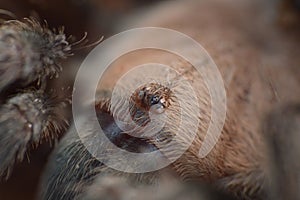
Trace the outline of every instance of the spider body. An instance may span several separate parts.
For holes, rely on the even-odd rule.
[[[289,32],[274,22],[279,17],[272,14],[276,6],[259,1],[243,1],[239,2],[212,0],[214,1],[167,2],[131,20],[129,26],[156,26],[170,28],[180,31],[192,37],[206,49],[216,63],[224,80],[227,94],[227,115],[220,139],[211,152],[204,158],[199,158],[199,150],[204,139],[211,119],[211,104],[209,92],[202,77],[193,68],[190,63],[181,58],[151,51],[141,53],[117,63],[116,74],[132,64],[149,62],[149,58],[157,57],[176,69],[193,86],[198,102],[191,101],[192,95],[186,88],[180,87],[171,79],[171,88],[159,83],[151,82],[134,89],[130,97],[124,97],[120,92],[117,104],[111,105],[109,97],[99,95],[96,105],[97,119],[91,119],[87,116],[83,116],[85,128],[79,131],[73,125],[55,148],[46,167],[39,190],[39,199],[95,199],[104,197],[112,197],[111,191],[117,191],[121,199],[126,198],[128,194],[135,194],[138,200],[146,194],[146,199],[166,194],[172,194],[163,183],[164,175],[169,174],[177,181],[185,183],[196,181],[215,189],[211,193],[221,194],[221,200],[223,192],[236,199],[271,199],[272,195],[279,199],[298,197],[298,164],[297,159],[299,152],[296,143],[299,137],[298,130],[298,107],[287,108],[271,114],[277,117],[267,119],[266,130],[262,130],[269,112],[282,105],[300,101],[299,93],[295,92],[299,87],[299,63],[298,32]],[[0,118],[0,174],[4,179],[8,177],[16,160],[22,160],[28,147],[39,144],[43,138],[52,138],[65,120],[58,112],[63,99],[51,99],[45,86],[51,77],[59,74],[61,68],[58,64],[60,59],[70,55],[70,46],[61,30],[56,33],[31,20],[5,22],[0,29],[0,73],[0,91],[1,95]],[[111,168],[94,157],[88,150],[77,133],[91,134],[96,132],[96,128],[90,125],[91,120],[97,120],[109,140],[118,147],[133,153],[146,153],[157,151],[163,156],[172,156],[174,152],[161,150],[164,145],[172,149],[170,141],[176,136],[177,143],[176,150],[183,149],[190,137],[189,131],[197,125],[197,133],[191,144],[180,157],[163,169],[145,173],[126,173]],[[136,129],[122,130],[115,121],[114,114],[122,113],[124,98],[129,101],[129,116],[139,128],[146,127],[153,120],[165,115],[169,117],[161,130],[145,138],[135,137]],[[185,127],[178,132],[182,111],[187,116]],[[178,106],[181,99],[185,102],[188,109],[181,111]],[[193,111],[199,106],[201,115],[193,116]],[[105,148],[106,144],[100,140],[99,146]],[[116,160],[126,166],[127,160]],[[276,159],[287,163],[287,169]],[[184,44],[174,44],[185,47],[188,52],[189,47]],[[280,120],[285,112],[287,120]],[[195,117],[200,121],[199,125],[193,121]],[[292,177],[287,174],[289,170],[294,172]],[[285,138],[283,133],[289,134],[291,138]],[[270,163],[266,163],[267,158],[273,158]],[[297,20],[293,20],[292,27],[297,24]],[[199,185],[200,192],[205,187]],[[217,199],[217,197],[209,197],[206,199]],[[181,98],[177,98],[174,94],[179,94]],[[115,160],[115,156],[106,159]],[[179,192],[184,186],[177,188]],[[163,190],[157,190],[160,185]],[[285,189],[280,193],[280,187]]]
[[[193,1],[190,5],[181,2],[161,4],[159,8],[149,11],[148,15],[144,15],[131,22],[131,26],[156,26],[174,29],[189,35],[202,44],[217,64],[224,80],[227,94],[227,116],[221,136],[213,150],[204,158],[199,158],[199,149],[203,141],[211,119],[211,104],[209,92],[201,76],[182,58],[174,57],[152,50],[145,52],[139,52],[115,63],[115,74],[121,69],[149,61],[149,57],[160,58],[164,63],[173,67],[182,77],[187,79],[195,90],[201,115],[193,117],[193,110],[197,108],[197,104],[191,101],[192,94],[183,87],[178,87],[177,83],[171,81],[172,86],[166,90],[160,83],[150,83],[134,89],[129,99],[130,106],[129,111],[131,119],[141,127],[146,126],[150,123],[151,106],[159,106],[157,117],[165,115],[170,117],[163,128],[157,133],[147,137],[146,143],[135,142],[140,148],[149,145],[158,150],[164,145],[172,149],[170,140],[178,136],[176,150],[183,149],[184,145],[190,136],[189,132],[195,124],[192,119],[199,116],[200,123],[197,127],[197,134],[189,148],[185,151],[183,155],[165,169],[174,173],[175,177],[183,181],[197,180],[213,185],[239,199],[265,199],[268,195],[268,177],[265,163],[268,153],[261,127],[265,115],[280,104],[284,104],[293,101],[299,101],[299,94],[286,90],[286,87],[293,88],[299,88],[299,71],[295,66],[298,61],[282,50],[282,45],[286,45],[283,40],[290,44],[285,47],[298,52],[297,47],[292,41],[287,42],[285,34],[279,34],[278,26],[273,23],[274,18],[265,12],[275,9],[260,2],[225,3],[220,1],[201,2]],[[129,174],[115,171],[106,167],[94,167],[85,162],[84,173],[98,171],[93,174],[93,181],[87,184],[85,178],[79,178],[69,183],[64,181],[76,173],[74,167],[87,152],[78,157],[66,155],[65,152],[72,152],[69,145],[66,141],[72,139],[74,145],[82,145],[76,134],[76,130],[72,129],[67,135],[65,140],[59,145],[60,153],[54,153],[50,161],[51,165],[46,172],[42,187],[47,188],[46,192],[42,192],[42,198],[48,199],[58,192],[68,197],[67,192],[87,191],[90,186],[97,186],[96,179],[108,175],[119,176],[127,178],[135,184],[150,183],[154,185],[160,181],[160,170],[153,174]],[[108,115],[103,116],[100,121],[113,118],[114,114],[121,114],[119,120],[123,117],[124,98],[120,92],[120,97],[114,105],[103,106],[111,99],[103,101],[99,98],[98,112],[109,109]],[[180,100],[184,100],[189,109],[181,111],[186,114],[187,122],[180,133],[177,128],[180,123],[181,112],[178,106]],[[112,138],[119,138],[123,134],[116,126],[104,126],[111,127]],[[64,158],[73,162],[62,164],[61,170],[55,170],[53,166],[61,166],[55,161]],[[123,144],[118,146],[124,148],[132,145],[127,137],[121,137]],[[95,129],[87,124],[86,131],[80,130],[88,134]],[[47,183],[52,186],[66,184],[68,188],[47,187]],[[173,155],[172,151],[161,151],[162,155],[167,156]],[[269,40],[272,34],[272,43],[262,42]],[[253,12],[259,11],[260,15],[253,16]],[[181,94],[180,98],[175,98],[173,94]],[[177,44],[185,47],[188,52],[189,47],[182,44]],[[81,196],[73,193],[71,198]],[[263,25],[260,19],[265,18]],[[208,13],[206,8],[212,8]],[[244,13],[242,18],[239,13]],[[113,123],[110,119],[107,123]],[[122,141],[116,139],[117,143]],[[267,51],[272,49],[277,51]]]

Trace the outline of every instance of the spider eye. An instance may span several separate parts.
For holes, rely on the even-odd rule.
[[[140,91],[139,91],[138,95],[138,99],[140,99],[140,100],[144,98],[145,94],[146,93],[142,90]]]
[[[151,97],[150,104],[153,105],[159,103],[160,98],[157,96],[155,95]]]

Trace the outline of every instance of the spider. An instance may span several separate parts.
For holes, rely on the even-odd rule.
[[[218,196],[207,199],[225,199],[223,192],[229,193],[228,199],[232,199],[231,195],[239,199],[260,199],[269,196],[279,199],[292,199],[300,193],[295,188],[299,185],[298,160],[300,150],[297,145],[299,138],[299,106],[285,107],[267,117],[266,124],[258,109],[267,109],[271,105],[279,105],[274,102],[298,95],[285,89],[290,84],[298,84],[293,78],[296,73],[289,74],[289,81],[277,84],[273,81],[282,81],[287,74],[280,66],[292,66],[300,59],[296,57],[291,59],[290,52],[299,52],[289,40],[282,41],[274,39],[286,39],[285,33],[269,35],[271,31],[278,32],[272,25],[266,24],[270,31],[264,29],[256,24],[262,16],[250,14],[251,19],[239,15],[232,17],[237,13],[247,13],[248,9],[243,6],[222,5],[222,3],[210,12],[205,12],[207,4],[192,6],[184,2],[188,9],[176,10],[176,22],[172,21],[172,12],[162,12],[171,6],[166,6],[155,13],[155,20],[162,20],[162,26],[169,23],[171,27],[179,28],[194,35],[196,39],[207,41],[206,45],[222,68],[230,99],[228,108],[229,112],[224,131],[226,135],[222,137],[216,151],[209,155],[207,160],[197,159],[198,143],[202,135],[195,139],[193,148],[165,169],[181,181],[188,181],[193,178],[207,182],[203,185],[213,186],[214,190],[206,189],[201,183],[196,190],[202,196],[207,191]],[[14,164],[24,159],[27,149],[38,146],[45,139],[52,140],[57,137],[57,132],[64,132],[68,127],[68,119],[62,116],[60,111],[68,102],[68,98],[57,96],[50,91],[50,79],[60,75],[62,68],[60,64],[63,59],[72,56],[73,46],[62,30],[53,31],[36,20],[31,18],[20,20],[10,20],[2,23],[0,27],[0,172],[1,179],[8,179]],[[137,199],[153,199],[157,189],[148,186],[160,187],[163,191],[157,192],[158,197],[169,195],[168,200],[181,195],[182,190],[186,190],[188,199],[195,190],[184,189],[187,185],[170,185],[178,190],[170,191],[169,185],[172,179],[168,179],[167,184],[156,181],[164,174],[163,170],[146,173],[124,173],[110,168],[92,156],[78,137],[75,127],[71,126],[67,133],[55,148],[47,166],[38,192],[40,199],[92,199],[111,198],[114,194],[124,199],[132,194]],[[155,141],[133,137],[125,134],[116,126],[107,100],[100,99],[96,107],[98,121],[108,138],[120,148],[135,153],[157,151],[160,140]],[[169,112],[173,105],[168,101],[171,92],[162,85],[150,84],[137,89],[131,96],[132,109],[130,114],[133,119],[140,116],[148,118],[146,113],[151,110],[159,115],[165,112]],[[275,181],[271,184],[272,191],[266,185],[267,175],[261,172],[259,158],[266,156],[256,145],[261,144],[261,138],[256,135],[263,126],[268,139],[271,160],[270,169]],[[274,74],[259,71],[262,64],[273,66]],[[168,137],[167,133],[174,128],[175,121],[159,136]],[[199,126],[199,130],[205,129],[206,112],[202,112],[201,119],[204,123]],[[195,91],[205,98],[204,86]],[[86,133],[94,130],[87,121]],[[271,41],[270,46],[259,43],[268,39]],[[167,17],[166,21],[159,18],[160,14]],[[270,47],[274,47],[274,51],[265,53]],[[235,70],[230,70],[230,65],[239,67]],[[202,105],[210,104],[203,98]],[[223,14],[230,11],[229,19]],[[254,32],[248,28],[249,24],[254,27]],[[215,18],[216,13],[225,19]],[[191,84],[197,84],[196,79],[192,79]],[[283,51],[282,45],[290,51]],[[167,89],[161,92],[156,89]],[[291,67],[294,72],[299,70]],[[217,9],[224,7],[225,11]],[[217,24],[213,29],[211,24]],[[277,95],[281,93],[290,95]],[[280,193],[281,188],[286,189]],[[287,163],[283,166],[280,162]],[[278,96],[284,97],[278,100]]]

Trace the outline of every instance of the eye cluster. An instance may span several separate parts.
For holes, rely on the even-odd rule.
[[[161,100],[159,96],[157,95],[153,95],[150,100],[150,105],[158,104],[160,101]]]
[[[150,83],[137,89],[131,97],[131,101],[140,109],[145,111],[149,111],[152,106],[159,106],[164,109],[168,107],[169,106],[169,102],[171,95],[171,90],[168,88],[160,84],[156,83]]]
[[[170,107],[170,101],[172,93],[170,89],[161,84],[157,83],[150,83],[137,88],[135,91],[131,96],[129,102],[130,109],[129,107],[129,109],[131,117],[135,122],[141,126],[143,126],[147,124],[150,120],[149,113],[150,112],[154,114],[160,114],[164,112],[166,108]]]

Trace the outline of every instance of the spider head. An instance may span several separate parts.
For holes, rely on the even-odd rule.
[[[130,98],[130,112],[132,119],[136,122],[148,122],[149,120],[149,112],[153,113],[154,114],[162,114],[165,110],[167,108],[170,106],[171,94],[171,90],[167,87],[157,83],[151,83],[144,85],[136,89]]]

